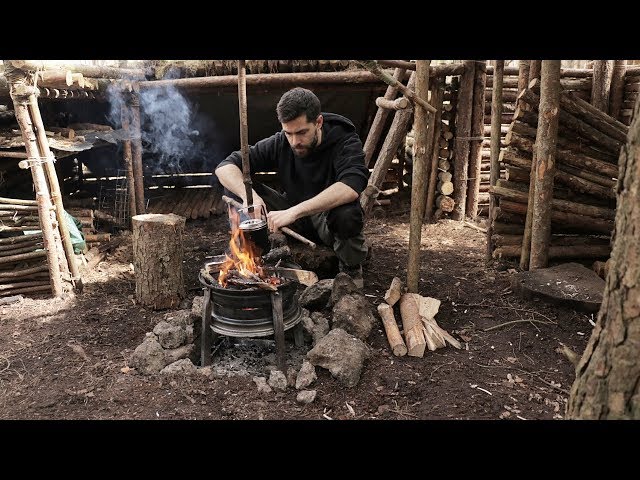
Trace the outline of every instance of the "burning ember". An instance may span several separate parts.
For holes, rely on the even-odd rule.
[[[242,230],[238,228],[234,228],[232,232],[232,236],[229,244],[231,255],[230,257],[227,253],[225,261],[220,267],[218,282],[222,287],[227,288],[228,284],[232,284],[238,286],[263,288],[272,290],[276,289],[275,285],[279,285],[283,282],[279,277],[267,275],[262,266],[262,258],[256,253],[258,249],[253,243],[245,237]]]

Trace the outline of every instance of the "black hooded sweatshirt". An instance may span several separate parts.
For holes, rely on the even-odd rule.
[[[307,157],[301,158],[296,157],[283,131],[259,141],[249,148],[251,172],[277,171],[283,189],[290,204],[295,205],[315,196],[335,182],[341,182],[349,186],[359,194],[363,191],[367,184],[369,172],[364,163],[364,154],[361,141],[352,122],[341,115],[323,112],[322,141]],[[233,164],[242,170],[242,159],[240,151],[235,151],[218,165]]]

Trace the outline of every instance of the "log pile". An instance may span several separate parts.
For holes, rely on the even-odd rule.
[[[617,163],[619,152],[626,139],[628,128],[619,121],[591,105],[584,99],[585,95],[566,89],[560,91],[558,134],[555,156],[556,166],[551,213],[551,239],[548,251],[549,259],[587,258],[606,259],[610,252],[610,239],[615,217],[615,189],[618,173]],[[489,190],[497,201],[491,216],[493,231],[493,258],[520,258],[529,200],[529,188],[533,150],[537,132],[540,79],[534,79],[520,94],[505,140],[506,147],[500,154],[500,162],[506,177]]]
[[[624,125],[630,125],[632,118],[634,106],[640,92],[640,66],[627,66],[624,76],[624,81],[622,101],[616,116]],[[611,112],[612,116],[615,112]]]
[[[0,197],[0,297],[24,293],[39,292],[51,292],[51,287],[46,259],[46,253],[43,248],[43,237],[39,226],[37,201],[33,200],[16,199]],[[23,234],[29,231],[39,231],[36,233]]]

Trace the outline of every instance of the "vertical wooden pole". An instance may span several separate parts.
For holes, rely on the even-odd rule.
[[[436,113],[433,117],[434,130],[433,141],[433,147],[431,153],[431,165],[429,173],[429,180],[427,190],[427,197],[425,211],[425,222],[431,222],[432,220],[436,191],[438,172],[439,148],[438,143],[440,138],[441,126],[442,122],[441,120],[443,107],[444,87],[444,78],[439,78],[436,77],[432,79],[431,96],[432,94],[432,104],[436,109]]]
[[[531,245],[530,269],[543,268],[547,266],[549,245],[551,234],[551,219],[555,165],[555,157],[558,127],[560,86],[560,60],[544,60],[542,64],[540,104],[536,137],[537,149],[536,170],[530,181],[535,183]]]
[[[500,169],[499,161],[501,132],[502,100],[502,95],[504,64],[504,60],[496,60],[493,76],[493,85],[491,115],[490,163],[490,186],[495,186],[499,177]],[[489,201],[489,206],[487,236],[487,250],[486,261],[492,260],[493,244],[492,238],[493,232],[493,213],[495,206],[495,198],[493,194],[490,194]]]
[[[613,66],[613,70],[611,84],[609,108],[609,115],[619,120],[620,110],[623,102],[624,92],[624,81],[626,69],[626,60],[615,60]]]
[[[408,292],[417,293],[420,267],[421,228],[422,228],[426,198],[426,180],[428,179],[427,162],[431,160],[428,156],[428,134],[429,114],[422,106],[416,105],[414,122],[415,144],[413,164],[410,221],[409,248],[409,257],[407,271],[407,280]],[[426,101],[428,97],[430,60],[416,60],[416,95]],[[433,137],[433,128],[429,130]]]
[[[127,135],[127,139],[123,143],[123,157],[126,171],[127,183],[127,189],[129,208],[129,224],[131,221],[131,217],[132,217],[137,215],[136,204],[136,193],[134,171],[132,155],[132,149],[130,137],[131,133],[130,127],[129,110],[124,103],[121,109],[121,121],[123,129]]]
[[[523,90],[527,88],[528,84],[529,75],[530,67],[530,60],[520,60],[519,63],[518,89],[518,94]],[[504,61],[503,63],[503,69],[504,67]],[[494,74],[495,76],[495,69]]]
[[[240,135],[242,162],[243,182],[245,186],[247,205],[249,206],[253,205],[252,182],[250,172],[250,166],[248,140],[247,98],[246,95],[246,73],[245,60],[238,60],[238,92],[240,119]]]
[[[593,68],[593,83],[591,100],[591,104],[600,110],[605,112],[609,112],[609,100],[611,85],[613,70],[613,61],[605,60],[595,60]]]
[[[43,245],[46,253],[53,296],[59,297],[63,293],[57,249],[53,232],[53,225],[51,213],[52,207],[46,180],[39,158],[39,153],[35,134],[28,109],[28,97],[34,93],[34,87],[27,85],[27,75],[22,71],[13,67],[10,62],[5,62],[5,74],[11,85],[11,96],[14,106],[16,120],[20,127],[27,155],[31,161],[30,167],[36,194],[40,225],[43,235]]]
[[[284,325],[282,299],[281,293],[278,291],[271,292],[272,312],[274,328],[274,335],[276,350],[276,362],[279,370],[286,374],[287,369],[286,366],[286,349],[284,331]]]
[[[484,133],[484,119],[486,76],[486,61],[475,61],[475,67],[472,109],[472,115],[471,138],[469,160],[469,173],[466,211],[466,215],[472,219],[477,218],[482,152],[482,145]]]
[[[131,124],[130,125],[131,131],[134,181],[135,185],[136,214],[140,215],[146,212],[144,192],[144,176],[142,158],[141,128],[140,119],[140,109],[139,84],[135,81],[132,85],[132,91],[129,97],[130,103]]]
[[[468,160],[469,156],[470,144],[473,92],[475,72],[475,63],[472,59],[464,62],[465,70],[461,77],[457,108],[456,109],[456,135],[454,139],[454,153],[453,157],[454,169],[453,176],[455,205],[452,214],[452,218],[459,221],[464,220],[466,211]]]
[[[62,244],[69,269],[71,273],[72,279],[78,292],[82,292],[83,288],[83,284],[76,261],[68,227],[57,175],[53,162],[54,156],[50,150],[36,96],[32,93],[28,98],[29,109],[37,137],[38,148],[40,157],[44,159],[44,171],[49,183],[51,198],[55,207],[55,211]]]
[[[368,133],[363,149],[365,153],[365,157],[364,161],[366,166],[370,167],[373,154],[378,143],[390,111],[389,109],[378,107],[376,114]],[[395,100],[398,90],[396,87],[389,85],[384,96],[385,99],[391,100]],[[394,74],[393,78],[401,82],[404,77],[406,70],[401,68],[396,68]]]
[[[530,63],[529,76],[527,84],[531,82],[531,80],[535,79],[536,78],[540,79],[541,77],[541,68],[542,60],[531,60]]]

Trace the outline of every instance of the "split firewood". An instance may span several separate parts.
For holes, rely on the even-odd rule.
[[[270,250],[267,254],[263,255],[262,258],[265,263],[269,263],[274,264],[279,260],[287,258],[291,256],[291,251],[289,247],[285,245],[285,246],[278,247]]]
[[[394,277],[391,284],[389,288],[384,295],[384,299],[387,304],[392,307],[400,298],[402,295],[403,282],[397,277]]]
[[[382,303],[378,305],[377,309],[382,319],[387,338],[395,356],[403,356],[407,354],[407,348],[403,339],[400,333],[393,313],[393,309],[386,303]]]
[[[227,278],[227,283],[232,285],[239,286],[247,288],[256,287],[263,290],[274,291],[278,291],[276,286],[266,282],[250,280],[246,280],[237,278]]]
[[[409,356],[419,357],[423,357],[426,346],[426,341],[424,333],[425,329],[424,325],[419,314],[420,306],[420,295],[411,293],[404,293],[400,299],[400,309],[404,333]]]
[[[438,348],[446,347],[447,342],[456,348],[461,350],[461,344],[446,331],[439,326],[434,318],[423,318],[423,322],[426,330],[425,336],[429,350],[434,350]],[[436,348],[430,348],[433,344]]]

